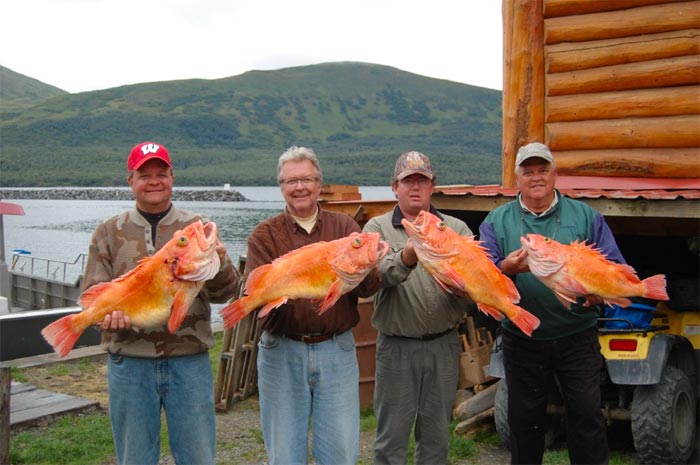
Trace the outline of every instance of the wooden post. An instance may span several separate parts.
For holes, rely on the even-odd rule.
[[[518,148],[527,143],[537,141],[545,143],[544,136],[544,41],[543,0],[530,0],[518,2],[503,0],[504,46],[503,58],[504,80],[502,98],[503,137],[502,146],[503,157],[502,170],[502,182],[504,187],[515,187],[514,161]]]
[[[0,367],[0,464],[5,464],[9,463],[10,431],[10,407],[11,385],[11,372],[9,367]]]

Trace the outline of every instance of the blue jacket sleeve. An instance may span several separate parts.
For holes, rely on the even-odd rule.
[[[619,249],[613,234],[604,218],[602,214],[597,213],[594,219],[589,243],[595,244],[595,247],[601,251],[605,255],[607,259],[615,263],[626,264],[626,262]]]
[[[479,227],[479,239],[487,249],[491,259],[497,266],[500,270],[500,265],[505,257],[499,246],[492,223],[484,222]]]

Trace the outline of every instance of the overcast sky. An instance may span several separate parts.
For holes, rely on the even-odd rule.
[[[502,25],[500,0],[104,0],[1,0],[0,5],[0,65],[72,93],[109,88],[128,84],[194,78],[214,79],[238,75],[250,70],[266,70],[328,62],[355,61],[387,65],[417,74],[500,90],[502,86]]]

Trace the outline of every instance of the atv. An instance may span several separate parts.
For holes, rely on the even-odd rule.
[[[635,449],[642,463],[687,463],[697,445],[700,336],[700,311],[678,312],[659,302],[654,308],[637,303],[623,310],[617,307],[608,310],[599,321],[599,337],[602,355],[605,359],[605,369],[601,377],[602,408],[609,425],[618,421],[630,422]],[[565,411],[559,390],[553,389],[549,400],[547,433],[545,437],[546,446],[550,447],[558,436],[565,432]],[[495,398],[495,427],[504,444],[508,445],[509,429],[507,418],[507,385],[500,381]],[[489,368],[490,376],[504,377],[498,338],[493,350]]]

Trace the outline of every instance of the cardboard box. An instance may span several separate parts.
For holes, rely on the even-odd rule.
[[[490,353],[494,342],[489,343],[491,344],[484,345],[462,352],[460,360],[460,369],[458,389],[466,389],[478,384],[482,384],[495,378],[487,376],[490,360]]]

